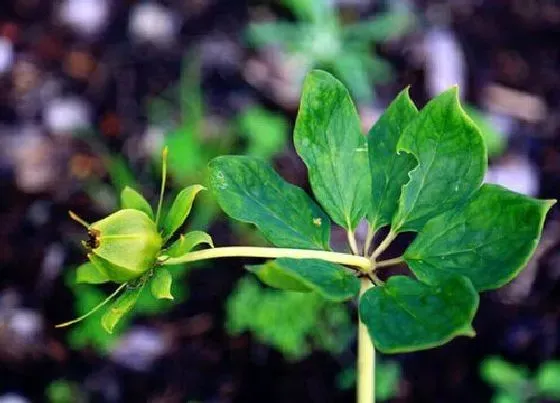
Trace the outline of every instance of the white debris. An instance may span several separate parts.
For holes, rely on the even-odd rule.
[[[80,98],[69,97],[63,98],[55,99],[48,103],[44,112],[44,123],[50,132],[54,134],[71,135],[75,130],[84,129],[90,126],[90,110],[88,104]]]
[[[32,126],[23,126],[18,129],[18,136],[10,138],[6,145],[13,160],[16,180],[18,188],[27,193],[33,193],[47,191],[59,178],[59,173],[55,161],[55,156],[56,150],[52,140],[47,137],[42,135],[39,128]]]
[[[14,51],[12,42],[4,38],[0,38],[0,74],[8,72],[11,68],[14,62]]]
[[[111,359],[119,364],[134,370],[141,371],[148,370],[154,361],[166,352],[168,347],[164,336],[159,332],[153,329],[145,327],[134,327],[120,339],[119,343],[111,353]]]
[[[161,5],[153,3],[144,3],[135,6],[131,12],[129,23],[129,31],[133,39],[142,42],[148,42],[157,45],[169,45],[173,40],[179,28],[178,21],[168,9]]]
[[[40,337],[42,329],[42,318],[37,312],[27,309],[20,308],[14,311],[9,322],[9,327],[19,341],[34,342]]]
[[[538,192],[538,173],[536,167],[532,165],[526,157],[518,155],[509,156],[502,161],[489,167],[488,171],[485,178],[485,182],[501,185],[513,191],[531,196],[535,196]]]
[[[30,403],[30,401],[22,396],[13,393],[9,393],[4,395],[0,396],[0,403]]]
[[[89,36],[98,34],[107,26],[109,15],[109,5],[107,0],[65,0],[61,5],[59,12],[59,17],[62,22],[67,24],[78,32]]]
[[[452,31],[442,28],[436,28],[428,31],[424,39],[424,49],[426,69],[426,81],[427,91],[430,97],[434,97],[456,84],[461,88],[465,88],[465,58],[461,46]]]
[[[141,147],[142,151],[148,155],[154,155],[161,152],[164,144],[165,134],[165,130],[159,126],[149,125],[146,129],[141,143]]]

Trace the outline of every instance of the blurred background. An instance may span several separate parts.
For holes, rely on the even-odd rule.
[[[161,147],[170,146],[169,195],[187,184],[206,183],[206,163],[219,154],[249,154],[269,159],[285,179],[309,190],[304,166],[294,152],[291,137],[303,76],[312,68],[326,68],[345,83],[354,97],[366,132],[395,95],[407,85],[418,106],[453,84],[459,84],[466,110],[482,129],[492,162],[486,180],[540,198],[560,198],[560,2],[553,0],[456,0],[452,1],[310,0],[2,0],[0,6],[0,403],[41,402],[351,402],[355,399],[356,305],[333,305],[312,294],[285,293],[264,287],[242,268],[251,260],[231,259],[173,269],[175,302],[162,302],[145,293],[136,309],[111,335],[103,332],[97,314],[71,328],[55,329],[53,325],[84,313],[111,292],[111,286],[75,285],[75,268],[86,259],[80,246],[83,230],[67,218],[69,209],[94,222],[117,208],[120,189],[130,184],[153,202],[158,196]],[[538,251],[521,275],[502,290],[483,294],[475,323],[476,339],[461,338],[432,351],[379,357],[377,400],[391,402],[515,402],[560,402],[560,344],[560,217],[557,206],[550,214]],[[209,194],[200,197],[186,226],[212,233],[216,245],[267,244],[251,227],[226,221]],[[333,246],[343,248],[345,233],[333,233]],[[394,256],[407,245],[407,238],[393,245]]]

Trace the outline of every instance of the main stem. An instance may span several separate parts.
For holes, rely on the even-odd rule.
[[[180,257],[162,257],[160,263],[164,265],[172,265],[217,258],[234,257],[277,258],[308,259],[318,259],[334,263],[355,267],[364,273],[370,275],[374,267],[376,257],[380,255],[394,238],[397,234],[389,233],[388,237],[383,241],[370,258],[342,253],[316,250],[257,247],[223,247],[208,249],[192,252]],[[358,335],[358,382],[357,403],[375,403],[375,350],[366,325],[360,319]],[[360,297],[374,286],[368,277],[363,277],[361,281]],[[402,257],[376,262],[379,267],[394,265],[403,261]],[[348,237],[353,248],[357,250],[357,245],[353,245],[352,237]]]
[[[174,258],[173,257],[162,260],[162,264],[167,265],[171,265],[217,258],[234,257],[276,258],[313,259],[317,259],[359,268],[362,272],[369,272],[371,267],[371,261],[365,257],[335,252],[315,250],[279,248],[256,247],[220,247],[191,252],[183,256]]]
[[[357,403],[375,403],[375,350],[366,325],[359,318],[358,343],[358,364],[357,372],[358,376],[357,385]],[[361,280],[360,297],[373,286],[369,279],[365,278]]]

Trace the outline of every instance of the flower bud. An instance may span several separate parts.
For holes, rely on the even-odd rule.
[[[154,222],[143,212],[132,209],[124,209],[111,214],[107,217],[88,226],[89,241],[83,242],[89,251],[88,257],[93,264],[111,280],[120,283],[135,279],[139,277],[154,266],[155,261],[160,252],[163,242]]]

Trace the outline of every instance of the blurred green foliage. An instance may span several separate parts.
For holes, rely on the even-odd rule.
[[[410,31],[415,23],[414,17],[405,4],[399,1],[391,2],[389,11],[368,20],[344,24],[339,16],[334,2],[326,0],[282,0],[282,4],[290,10],[296,19],[294,23],[284,21],[256,23],[250,25],[247,34],[248,41],[253,46],[259,48],[269,45],[277,45],[304,65],[306,71],[315,68],[327,70],[342,80],[358,100],[369,103],[373,98],[372,84],[387,82],[392,77],[392,68],[388,63],[373,52],[373,45],[395,39]]]
[[[504,153],[507,147],[507,143],[504,135],[494,128],[494,127],[487,117],[479,110],[472,106],[466,105],[464,107],[465,111],[479,129],[486,144],[488,154],[489,158],[498,157]]]
[[[230,334],[236,335],[247,331],[252,333],[256,339],[281,351],[288,359],[295,360],[303,358],[309,354],[315,349],[322,350],[337,354],[345,350],[354,336],[354,328],[347,309],[344,305],[328,302],[320,296],[314,293],[301,293],[281,291],[261,286],[259,282],[248,276],[241,279],[227,302],[227,329]]]
[[[52,403],[76,403],[87,402],[81,391],[78,384],[73,382],[62,379],[58,379],[50,383],[47,387],[45,391],[45,397],[47,402]]]
[[[303,359],[315,350],[321,350],[337,355],[347,349],[355,336],[355,326],[345,305],[328,301],[315,293],[303,293],[283,291],[263,286],[250,275],[241,279],[227,301],[227,331],[234,336],[249,331],[259,342],[267,344],[281,352],[290,360]],[[394,361],[382,360],[378,358],[376,370],[376,395],[378,401],[386,401],[396,396],[398,392],[398,384],[401,377],[400,365]],[[355,387],[356,379],[356,369],[354,365],[341,371],[337,378],[338,388],[345,390]]]
[[[492,403],[525,403],[538,402],[542,399],[548,399],[552,401],[560,401],[560,361],[549,361],[545,362],[532,374],[528,368],[510,363],[499,357],[490,357],[483,362],[480,370],[482,379],[496,390],[492,399]]]
[[[160,97],[153,99],[148,103],[149,119],[152,124],[168,129],[158,148],[154,148],[152,156],[156,168],[161,167],[161,151],[166,145],[169,149],[168,170],[174,184],[181,187],[194,183],[208,183],[208,162],[215,157],[226,154],[239,154],[250,155],[269,159],[283,150],[287,143],[289,127],[284,117],[257,106],[250,106],[241,111],[233,121],[213,128],[208,117],[205,113],[201,83],[200,68],[199,63],[186,58],[180,85],[171,87],[163,92]],[[190,225],[192,229],[205,230],[221,211],[209,193],[200,194],[200,202],[194,208]]]
[[[388,360],[382,360],[379,354],[377,354],[376,363],[376,376],[375,380],[376,384],[376,401],[386,401],[397,396],[399,389],[399,383],[401,376],[401,368],[397,362]],[[354,388],[356,384],[356,367],[352,366],[347,368],[340,373],[337,378],[337,385],[340,389],[345,390]]]

